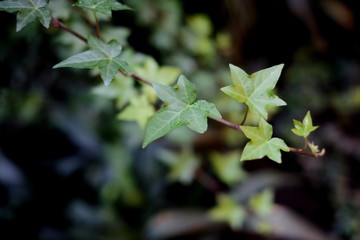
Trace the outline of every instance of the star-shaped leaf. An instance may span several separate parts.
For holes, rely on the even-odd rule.
[[[312,120],[311,116],[310,111],[308,111],[302,122],[302,123],[296,120],[293,120],[295,126],[296,127],[292,129],[292,132],[297,135],[302,137],[307,138],[310,133],[314,131],[319,127],[317,126],[313,126]]]
[[[75,4],[73,5],[80,7],[85,10],[90,10],[94,12],[98,12],[104,14],[108,16],[111,16],[111,12],[113,11],[122,10],[130,10],[132,9],[125,5],[120,3],[116,0],[80,0]]]
[[[217,196],[217,204],[214,208],[210,209],[209,214],[211,218],[217,221],[220,221],[228,223],[233,229],[237,229],[237,228],[241,227],[245,219],[246,213],[244,209],[237,203],[235,199],[229,195],[221,194]]]
[[[266,119],[267,119],[268,114],[266,109],[269,107],[282,106],[287,104],[272,92],[278,80],[282,69],[284,64],[277,65],[270,68],[265,69],[249,75],[240,68],[230,64],[231,75],[233,83],[233,85],[221,88],[222,91],[239,102],[247,104],[251,112],[259,115]]]
[[[89,50],[73,56],[55,65],[54,68],[66,67],[83,68],[99,68],[101,76],[106,86],[108,85],[114,77],[119,69],[123,72],[128,74],[130,71],[129,65],[124,61],[120,55],[122,48],[114,39],[107,44],[93,36],[89,35],[88,44],[91,50]]]
[[[50,23],[51,19],[51,14],[49,10],[44,7],[48,4],[46,0],[7,0],[0,2],[0,11],[6,11],[11,13],[18,12],[17,17],[17,22],[16,31],[20,31],[23,28],[28,24],[38,18],[44,27],[49,28]]]
[[[149,120],[146,127],[145,136],[143,147],[145,147],[151,142],[163,136],[177,128],[183,125],[187,125],[191,129],[197,132],[202,133],[207,130],[207,117],[212,117],[221,118],[221,116],[214,104],[208,102],[204,100],[200,100],[196,101],[196,89],[194,84],[187,80],[184,76],[180,76],[176,87],[173,88],[156,83],[153,83],[154,88],[160,99],[165,103],[163,107],[152,116]]]
[[[130,100],[130,105],[129,105],[121,112],[117,115],[117,118],[121,120],[125,120],[136,121],[139,125],[140,127],[144,128],[150,116],[155,112],[154,108],[149,102],[144,95],[140,96],[134,95]]]
[[[245,126],[241,126],[241,128],[244,133],[251,141],[247,143],[244,149],[242,154],[241,161],[248,160],[259,159],[267,156],[271,159],[276,162],[281,163],[281,154],[280,150],[289,151],[288,147],[282,139],[276,138],[271,138],[273,133],[272,126],[268,123],[262,118],[261,119],[258,127]]]

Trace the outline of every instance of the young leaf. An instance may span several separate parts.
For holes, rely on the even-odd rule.
[[[221,194],[217,196],[217,206],[211,209],[210,208],[209,214],[212,219],[219,221],[223,221],[227,223],[234,229],[241,227],[245,219],[246,212],[231,196],[223,194]]]
[[[259,127],[241,126],[241,128],[244,132],[245,136],[251,140],[245,147],[242,154],[241,161],[248,160],[259,159],[265,156],[267,156],[271,159],[276,162],[281,163],[281,154],[280,150],[289,151],[288,147],[282,139],[276,138],[271,138],[273,133],[272,126],[268,123],[262,117],[259,124]]]
[[[313,126],[312,119],[310,113],[310,111],[309,110],[304,118],[302,123],[296,120],[293,120],[295,126],[292,130],[293,133],[299,136],[301,136],[305,138],[307,138],[310,133],[314,131],[319,127],[317,126]]]
[[[266,108],[270,107],[281,106],[286,105],[286,103],[272,92],[277,82],[284,64],[277,65],[257,72],[250,75],[248,75],[240,68],[230,64],[231,75],[233,83],[233,85],[221,88],[222,91],[239,102],[247,104],[251,112],[258,114],[264,118],[267,119],[268,114],[267,113]]]
[[[54,68],[66,67],[83,68],[99,68],[101,76],[103,80],[105,85],[108,85],[117,73],[119,69],[123,72],[128,74],[130,71],[129,65],[120,56],[121,50],[122,52],[122,48],[114,39],[107,44],[93,36],[89,35],[88,44],[91,50],[89,50],[73,56],[55,65]]]
[[[155,90],[161,100],[165,103],[163,107],[150,118],[147,124],[145,132],[145,138],[142,146],[145,147],[151,142],[163,136],[177,128],[183,125],[187,125],[191,129],[197,132],[202,133],[207,130],[207,117],[211,116],[212,117],[221,118],[221,116],[214,104],[208,102],[204,100],[200,100],[196,101],[196,92],[195,85],[188,81],[184,76],[180,76],[176,87],[174,88],[156,83],[153,84]]]
[[[50,11],[46,8],[47,2],[46,0],[6,0],[1,2],[0,3],[0,11],[6,11],[11,13],[18,12],[17,17],[17,22],[16,31],[18,32],[28,24],[38,18],[44,27],[49,28],[50,23],[51,19],[51,15]]]
[[[149,118],[155,111],[153,105],[151,105],[144,95],[139,96],[135,95],[130,100],[130,105],[129,105],[117,115],[117,118],[121,120],[128,120],[133,121],[133,120],[137,122],[141,128],[144,128]]]
[[[111,16],[111,11],[124,10],[132,10],[129,7],[114,0],[80,0],[75,4],[73,5],[80,7],[85,10],[90,10],[94,12],[98,12],[104,14],[108,16]]]

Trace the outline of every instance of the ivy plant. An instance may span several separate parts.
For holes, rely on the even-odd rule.
[[[239,124],[230,122],[224,118],[214,103],[203,100],[197,100],[197,90],[194,84],[184,76],[178,68],[169,66],[161,66],[152,58],[148,56],[143,59],[142,64],[137,64],[132,48],[126,55],[123,50],[124,46],[114,39],[107,41],[102,40],[102,33],[97,14],[103,14],[108,17],[112,17],[112,11],[127,10],[131,8],[114,0],[78,0],[73,6],[92,13],[95,24],[89,36],[85,37],[53,16],[48,7],[48,0],[6,0],[0,2],[0,11],[4,11],[17,14],[17,21],[16,32],[35,20],[39,20],[42,25],[47,28],[51,26],[67,32],[87,45],[88,50],[69,57],[54,66],[55,69],[64,67],[77,68],[96,69],[103,82],[103,86],[94,88],[94,92],[100,96],[116,100],[120,111],[117,116],[118,119],[137,122],[141,127],[145,128],[142,146],[144,148],[154,141],[159,139],[179,128],[185,126],[197,133],[205,133],[208,129],[208,118],[223,126],[231,128],[242,134],[249,140],[240,151],[239,149],[231,153],[222,155],[214,153],[210,156],[215,176],[230,187],[243,179],[245,175],[238,162],[259,159],[266,157],[278,163],[282,163],[282,152],[293,152],[319,158],[325,154],[325,149],[319,150],[319,146],[309,141],[308,136],[319,127],[313,125],[310,112],[307,113],[302,122],[294,120],[295,128],[291,131],[297,135],[304,138],[305,144],[303,148],[289,147],[283,139],[273,136],[273,127],[269,119],[269,109],[286,105],[286,102],[276,95],[274,91],[281,74],[284,64],[273,66],[256,72],[249,75],[240,67],[230,64],[231,85],[221,87],[221,91],[238,103],[243,105],[246,110],[244,114],[243,121]],[[209,215],[215,220],[226,221],[233,228],[238,228],[243,224],[247,213],[246,209],[235,199],[231,195],[219,190],[219,185],[212,182],[208,188],[212,190],[217,197],[217,205],[209,211]],[[192,151],[186,147],[181,148],[182,154],[175,156],[167,154],[167,161],[171,169],[169,177],[188,184],[196,176],[200,178],[211,179],[208,174],[204,171]],[[261,215],[268,212],[274,195],[266,191],[250,201],[250,208]],[[207,42],[206,48],[211,50],[213,46],[211,41],[206,41],[211,34],[211,27],[198,27],[186,33],[196,32],[202,42]],[[206,21],[197,18],[190,21],[193,26],[209,26]],[[245,125],[249,113],[258,117],[258,121],[250,125]],[[188,46],[191,50],[198,50],[198,47]],[[134,84],[133,80],[137,81],[141,84]],[[265,210],[260,207],[266,205]],[[194,31],[200,28],[200,32]],[[177,78],[177,84],[173,84]]]

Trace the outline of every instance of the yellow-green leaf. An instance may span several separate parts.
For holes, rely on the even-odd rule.
[[[247,104],[251,112],[259,115],[266,119],[268,115],[267,110],[268,107],[282,106],[287,104],[283,100],[276,96],[272,91],[276,85],[281,73],[281,71],[284,65],[282,64],[271,67],[257,72],[249,75],[244,71],[240,68],[230,64],[231,75],[233,83],[233,85],[221,88],[222,91],[239,102]]]
[[[293,133],[299,136],[301,136],[305,138],[307,138],[311,132],[315,131],[318,127],[319,126],[313,126],[312,120],[311,116],[310,111],[308,111],[302,122],[296,121],[298,120],[293,120],[295,126],[292,130]]]
[[[217,204],[214,208],[210,209],[209,213],[210,217],[214,220],[228,223],[233,229],[237,229],[241,227],[245,219],[246,212],[245,211],[242,206],[241,206],[237,203],[235,199],[229,195],[223,194],[221,194],[217,196]]]
[[[215,152],[210,155],[210,159],[214,170],[216,174],[221,180],[227,184],[232,185],[242,180],[247,175],[241,167],[241,163],[239,161],[241,154],[239,151],[234,151],[227,153],[223,154]]]
[[[154,107],[149,102],[144,95],[140,96],[134,95],[130,100],[130,104],[116,116],[118,119],[123,120],[136,121],[142,129],[143,128],[144,128],[147,122],[150,117],[155,111]]]
[[[280,150],[289,151],[288,147],[282,139],[276,138],[272,138],[272,132],[273,134],[272,126],[268,123],[261,117],[260,122],[258,127],[245,126],[241,126],[241,130],[242,129],[246,137],[250,139],[250,142],[247,143],[244,149],[242,154],[241,161],[259,159],[267,156],[271,159],[276,162],[281,163],[281,154]]]

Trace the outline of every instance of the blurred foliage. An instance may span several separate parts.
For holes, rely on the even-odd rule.
[[[0,93],[0,239],[84,239],[89,240],[112,239],[272,239],[331,239],[356,240],[360,234],[359,199],[360,144],[359,43],[359,2],[354,0],[310,1],[251,1],[129,0],[123,2],[136,11],[113,12],[112,18],[98,15],[104,41],[115,39],[124,47],[122,54],[136,72],[155,82],[172,85],[181,71],[196,85],[198,97],[215,103],[224,118],[239,124],[247,110],[217,90],[232,83],[227,63],[236,64],[251,73],[276,64],[285,63],[276,94],[288,103],[287,108],[275,109],[268,118],[274,126],[274,135],[282,137],[291,146],[302,145],[291,132],[292,119],[302,119],[309,109],[314,123],[321,126],[311,138],[328,150],[326,156],[320,159],[284,153],[283,164],[279,165],[267,159],[240,163],[239,156],[246,140],[244,136],[213,122],[209,122],[210,130],[203,135],[188,131],[183,127],[142,150],[143,125],[152,110],[149,104],[157,101],[150,88],[118,74],[107,89],[94,72],[83,70],[51,69],[57,62],[85,50],[87,45],[65,32],[51,28],[47,30],[37,23],[31,24],[16,34],[16,16],[1,12],[0,19],[3,24],[0,41],[0,57],[2,78]],[[52,0],[50,6],[51,13],[84,36],[95,33],[93,16],[71,6],[73,2],[62,0]],[[246,122],[250,125],[258,121],[257,116],[249,115]],[[163,79],[164,72],[175,77]],[[220,222],[227,222],[231,228],[225,227]],[[147,98],[137,97],[144,92]]]

